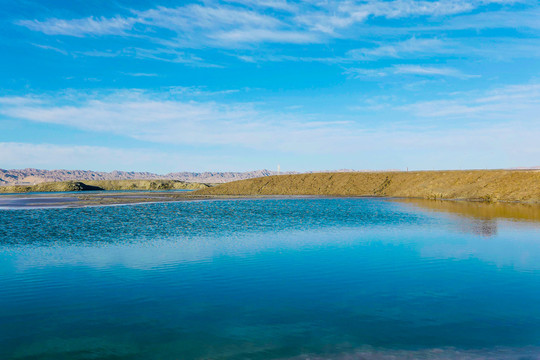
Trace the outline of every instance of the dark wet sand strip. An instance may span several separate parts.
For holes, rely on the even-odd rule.
[[[79,199],[75,197],[0,197],[0,208],[22,208],[45,207],[62,207],[79,202]]]

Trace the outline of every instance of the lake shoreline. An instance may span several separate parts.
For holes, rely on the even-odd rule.
[[[231,182],[214,186],[204,184],[162,180],[60,182],[21,187],[0,187],[0,196],[10,196],[35,192],[72,193],[83,201],[101,204],[115,204],[134,203],[127,197],[136,192],[137,203],[151,202],[158,192],[162,201],[184,201],[188,198],[199,198],[282,196],[364,197],[445,200],[496,203],[517,203],[540,204],[540,170],[454,170],[450,171],[379,172],[331,173],[317,173],[269,176]],[[187,193],[173,193],[174,190],[192,190]],[[122,195],[113,191],[126,191]],[[117,202],[113,201],[114,196],[118,198]]]
[[[82,194],[67,193],[63,194],[59,193],[23,194],[0,195],[0,211],[5,210],[75,209],[80,208],[107,207],[185,202],[251,200],[296,200],[308,199],[312,200],[321,199],[374,199],[399,202],[429,211],[442,211],[457,214],[468,215],[479,218],[507,218],[534,221],[540,221],[540,204],[512,201],[514,202],[488,202],[475,200],[453,199],[433,199],[380,196],[309,195],[201,195],[194,192],[162,192],[86,192]]]

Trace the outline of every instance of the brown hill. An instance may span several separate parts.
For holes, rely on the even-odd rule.
[[[272,176],[232,182],[197,191],[196,194],[207,195],[315,195],[338,196],[380,196],[435,199],[463,199],[489,201],[514,201],[540,203],[540,170],[471,170],[469,171],[435,171],[401,172],[320,173]]]
[[[36,185],[26,186],[4,186],[0,187],[0,193],[15,193],[38,192],[55,192],[78,191],[105,190],[193,190],[204,189],[210,185],[197,183],[190,183],[172,180],[102,180],[100,181],[86,181],[82,182],[78,181],[56,182],[42,183]]]

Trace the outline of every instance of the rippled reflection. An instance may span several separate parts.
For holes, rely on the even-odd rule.
[[[447,204],[424,205],[374,199],[285,199],[263,200],[208,201],[93,208],[0,211],[0,359],[319,359],[464,358],[534,358],[539,355],[540,327],[540,223],[531,220],[516,221],[500,216],[516,210],[496,210],[493,216],[469,216],[470,210],[443,209]]]
[[[439,212],[441,211],[472,218],[485,220],[502,219],[533,221],[540,221],[540,204],[512,203],[490,203],[482,202],[460,201],[438,200],[414,199],[400,199],[399,202],[407,204],[415,205],[419,207]]]

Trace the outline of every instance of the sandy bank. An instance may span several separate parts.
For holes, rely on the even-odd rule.
[[[375,196],[438,199],[452,199],[475,200],[494,202],[498,201],[540,203],[540,170],[468,170],[466,171],[429,171],[407,172],[372,172],[350,173],[320,173],[272,176],[232,182],[196,191],[196,195],[313,195],[336,196]]]

